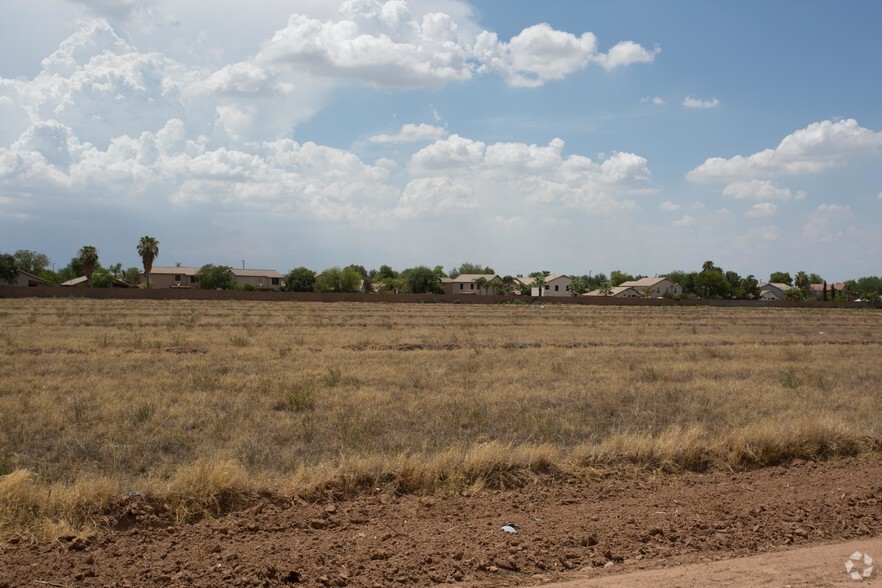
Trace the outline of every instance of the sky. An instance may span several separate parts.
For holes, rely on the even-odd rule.
[[[86,244],[97,247],[103,265],[139,266],[136,243],[145,234],[160,240],[158,265],[200,266],[207,263],[277,269],[389,264],[394,268],[479,263],[511,276],[540,270],[578,275],[619,270],[643,275],[699,270],[704,261],[764,280],[774,271],[818,273],[830,282],[882,273],[882,1],[652,0],[251,0],[0,0],[0,252],[30,249],[45,253],[61,268]]]

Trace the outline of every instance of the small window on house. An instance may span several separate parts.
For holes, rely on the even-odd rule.
[[[174,277],[174,281],[177,282],[181,282],[182,280],[182,276],[180,275],[175,275]]]
[[[459,284],[460,290],[463,290],[464,288],[464,284],[460,283],[462,284]]]
[[[474,290],[475,286],[475,284],[473,283],[470,284],[470,289]]]
[[[190,282],[191,284],[196,283],[196,279],[194,274],[193,276],[190,276]]]
[[[280,285],[280,278],[272,278],[271,281],[273,286],[277,286]]]
[[[555,285],[554,288],[556,292],[559,291],[559,285]]]
[[[566,291],[569,292],[570,290],[570,285],[566,285]]]

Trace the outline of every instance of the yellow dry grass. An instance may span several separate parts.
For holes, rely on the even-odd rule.
[[[577,475],[586,468],[616,468],[625,464],[665,471],[769,465],[794,458],[822,458],[858,454],[878,447],[882,432],[882,403],[879,396],[882,313],[876,310],[758,309],[486,305],[87,300],[83,299],[0,299],[0,529],[85,528],[98,523],[114,500],[132,493],[145,494],[183,519],[221,511],[255,491],[309,495],[383,490],[397,492],[451,492],[521,484],[539,475]]]

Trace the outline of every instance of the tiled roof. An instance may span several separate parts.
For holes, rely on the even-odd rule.
[[[666,280],[671,281],[666,278],[662,277],[642,278],[642,279],[623,282],[619,285],[626,287],[643,288],[650,287],[654,286],[662,281]]]
[[[244,269],[232,268],[231,272],[238,277],[261,277],[280,278],[284,277],[277,271],[272,269]]]
[[[470,283],[475,282],[478,278],[483,278],[489,282],[495,278],[500,278],[495,274],[461,274],[456,277],[451,279],[452,282],[457,283]]]

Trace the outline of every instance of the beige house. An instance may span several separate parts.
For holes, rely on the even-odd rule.
[[[258,290],[269,290],[280,291],[282,287],[282,281],[283,277],[278,271],[270,269],[242,269],[232,268],[231,273],[234,281],[241,287],[249,285]]]
[[[787,291],[792,289],[792,287],[783,283],[771,283],[765,282],[759,284],[760,293],[759,300],[784,300]]]
[[[682,287],[668,279],[663,277],[656,277],[652,278],[644,278],[637,280],[623,282],[618,287],[632,288],[645,297],[661,297],[667,295],[674,296],[678,296],[682,294]]]
[[[19,269],[16,274],[16,278],[13,282],[8,284],[4,282],[0,281],[0,285],[4,285],[23,287],[42,287],[46,285],[46,281],[44,279]]]
[[[150,275],[151,288],[196,288],[196,283],[195,278],[198,268],[191,267],[169,266],[153,266]],[[147,281],[145,273],[143,271],[139,273],[141,287],[146,287]]]
[[[643,294],[634,288],[626,286],[619,286],[610,288],[609,293],[605,294],[602,290],[598,289],[584,294],[584,296],[606,296],[618,298],[638,298],[643,297]]]
[[[568,297],[573,295],[572,290],[572,278],[566,275],[558,274],[552,274],[544,278],[544,284],[540,287],[533,284],[537,281],[533,278],[520,278],[527,284],[532,285],[531,289],[531,295],[535,297]]]
[[[445,278],[441,280],[443,286],[445,290],[445,294],[454,295],[497,295],[496,285],[502,283],[502,279],[498,275],[492,274],[461,274],[454,278]],[[482,278],[484,282],[479,282]]]
[[[832,284],[810,284],[810,295],[815,299],[820,301],[824,300],[824,288],[827,287],[827,300],[832,300],[837,294],[844,294],[845,288],[845,283],[836,283]]]

